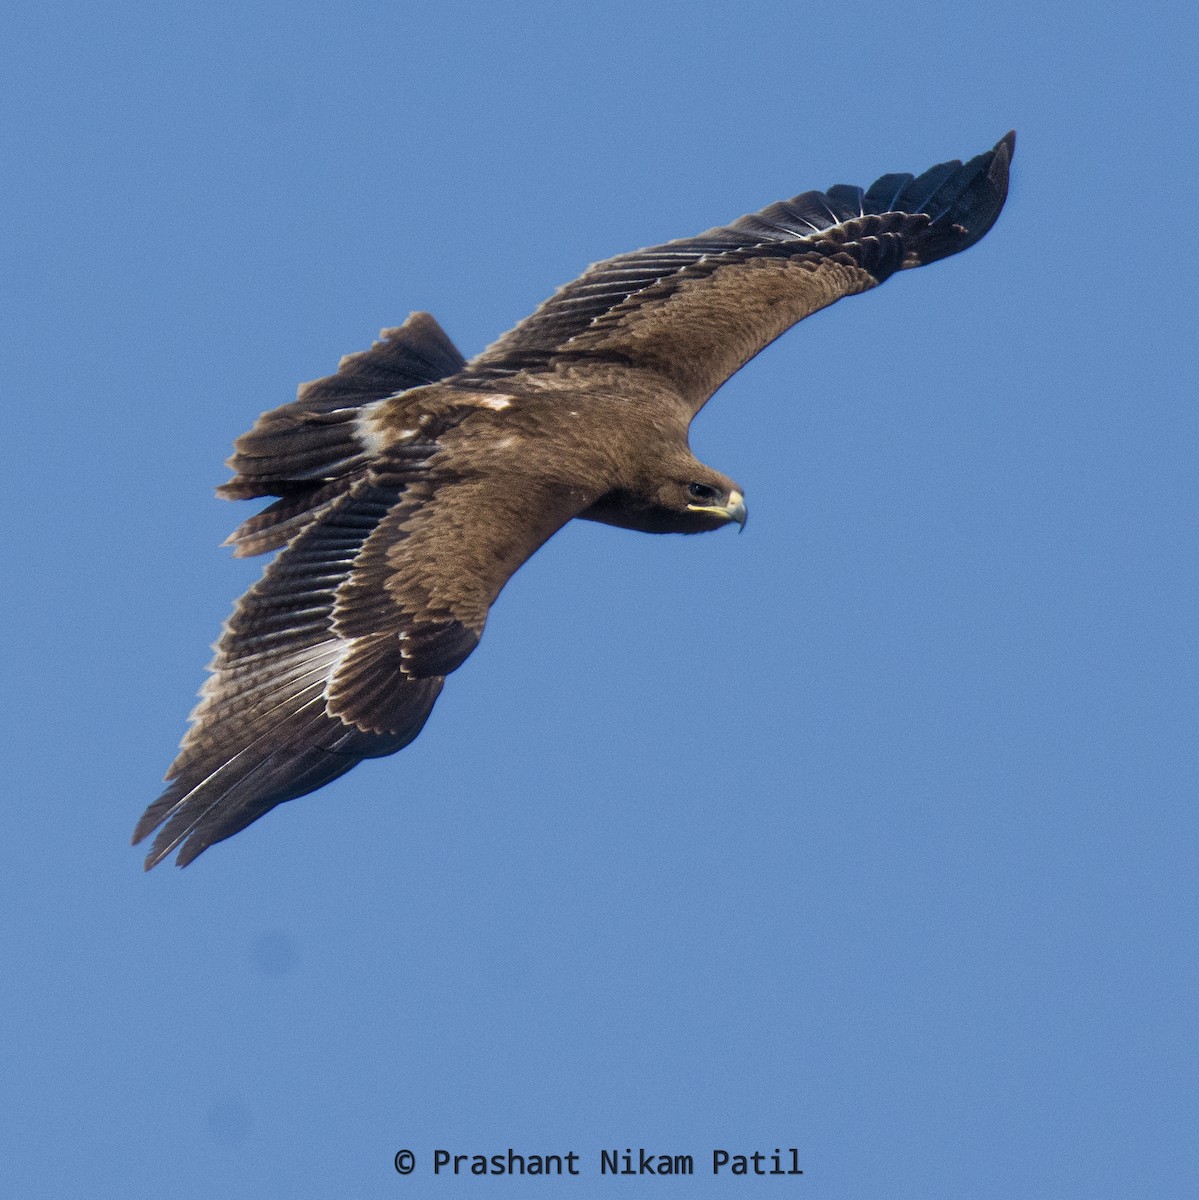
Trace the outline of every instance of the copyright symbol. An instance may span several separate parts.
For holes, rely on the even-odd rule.
[[[409,1150],[404,1149],[397,1152],[394,1158],[394,1166],[397,1173],[401,1175],[407,1175],[411,1174],[415,1166],[415,1158],[413,1153]]]

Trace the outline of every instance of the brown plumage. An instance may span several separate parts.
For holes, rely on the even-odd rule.
[[[900,269],[926,264],[969,247],[990,229],[1005,201],[1013,133],[984,155],[939,165],[919,176],[885,175],[866,191],[842,185],[796,197],[697,236],[597,263],[468,364],[429,314],[416,313],[366,351],[343,359],[335,375],[301,386],[296,401],[265,414],[236,442],[232,479],[218,491],[227,498],[277,497],[230,536],[237,556],[283,549],[234,609],[164,792],[137,824],[135,844],[157,829],[146,869],[177,849],[180,866],[286,800],[309,793],[368,757],[390,754],[417,737],[445,681],[476,647],[492,602],[513,572],[551,535],[575,516],[649,532],[700,532],[745,519],[743,498],[733,481],[695,460],[687,444],[690,421],[720,384],[789,326],[839,298],[872,288]]]

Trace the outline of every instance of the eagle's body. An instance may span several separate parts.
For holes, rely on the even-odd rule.
[[[878,285],[896,271],[955,254],[983,236],[1002,209],[1014,137],[972,160],[942,164],[920,176],[886,175],[866,191],[844,186],[808,193],[699,236],[600,262],[468,364],[429,314],[418,313],[363,353],[344,358],[336,374],[301,387],[296,401],[265,414],[236,444],[232,478],[219,492],[229,498],[278,497],[231,536],[237,555],[282,549],[229,619],[189,732],[167,777],[170,785],[138,823],[135,842],[159,827],[147,868],[178,848],[181,866],[274,807],[332,781],[363,758],[392,753],[418,735],[447,677],[477,645],[489,608],[511,574],[558,529],[576,516],[647,532],[700,532],[746,519],[742,493],[730,479],[696,460],[687,445],[690,421],[725,379],[792,324],[837,299]]]

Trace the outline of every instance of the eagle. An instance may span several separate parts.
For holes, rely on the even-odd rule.
[[[364,759],[395,753],[419,735],[448,677],[478,645],[490,607],[511,575],[553,534],[575,517],[649,533],[698,533],[746,521],[744,491],[732,479],[695,459],[687,440],[692,419],[726,379],[793,324],[844,297],[871,289],[897,272],[956,254],[985,236],[1005,203],[1015,138],[1011,132],[986,153],[912,173],[885,174],[867,189],[845,185],[804,193],[704,233],[597,262],[471,361],[466,361],[430,314],[417,311],[365,351],[342,358],[335,374],[300,386],[296,400],[266,413],[235,443],[231,479],[217,490],[226,499],[274,498],[227,539],[237,557],[280,551],[229,616],[166,787],[135,826],[134,845],[158,830],[144,864],[148,870],[176,851],[180,867],[282,803],[319,789]]]

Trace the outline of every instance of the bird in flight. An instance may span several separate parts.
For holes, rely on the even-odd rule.
[[[428,313],[415,313],[364,352],[343,357],[335,374],[300,386],[296,400],[264,414],[235,444],[231,479],[217,491],[228,499],[275,498],[228,539],[238,557],[280,551],[226,622],[205,686],[163,792],[136,824],[134,844],[158,830],[144,865],[149,869],[177,850],[180,867],[282,803],[326,785],[364,759],[394,753],[418,736],[446,680],[479,642],[490,607],[512,573],[561,527],[576,517],[651,533],[698,533],[747,519],[743,492],[732,479],[695,459],[688,445],[689,423],[721,384],[790,326],[841,298],[873,288],[899,270],[923,265],[967,249],[990,229],[1005,202],[1014,133],[969,162],[948,161],[920,174],[885,174],[867,189],[844,185],[802,194],[702,234],[597,262],[469,363]]]

